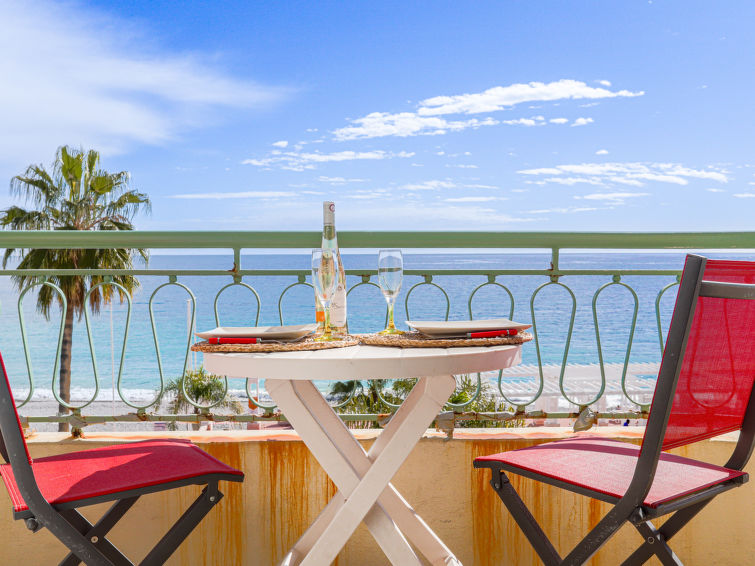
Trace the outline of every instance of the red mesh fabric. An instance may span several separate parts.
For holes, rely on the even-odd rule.
[[[625,494],[634,473],[639,453],[639,446],[615,440],[584,438],[573,438],[477,458],[475,462],[502,462],[510,468],[525,470],[620,499]],[[646,506],[653,508],[683,496],[746,474],[741,472],[665,453],[661,453],[653,484],[644,502]]]
[[[110,446],[66,454],[35,459],[32,465],[36,481],[43,496],[52,504],[74,501],[213,474],[224,474],[229,479],[242,479],[243,473],[221,462],[188,441],[163,439]],[[0,474],[8,490],[15,511],[19,512],[28,509],[17,488],[11,467],[7,464],[0,466]]]
[[[30,464],[32,462],[25,439],[22,425],[21,424],[18,413],[15,407],[15,403],[10,385],[2,356],[0,354],[0,368],[2,371],[3,378],[5,383],[5,387],[7,387],[8,394],[15,413],[16,421],[18,424],[18,429],[22,439],[27,458]]]
[[[755,380],[755,300],[701,297],[697,304],[663,445],[664,450],[740,429]],[[703,279],[709,281],[755,284],[755,262],[708,260],[705,269]]]

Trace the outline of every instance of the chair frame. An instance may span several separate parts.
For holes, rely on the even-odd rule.
[[[159,492],[190,485],[204,485],[204,490],[139,564],[143,566],[156,566],[164,563],[223,496],[218,487],[219,480],[243,481],[243,476],[233,479],[223,474],[211,474],[52,505],[43,496],[36,481],[23,436],[8,380],[4,374],[0,379],[0,453],[11,466],[19,492],[29,509],[14,513],[14,519],[24,519],[27,528],[33,532],[46,528],[71,551],[58,566],[75,566],[82,562],[91,566],[133,566],[132,562],[106,538],[107,534],[142,495]],[[90,523],[77,509],[82,507],[110,501],[115,502],[95,524]],[[6,372],[0,363],[0,371]]]
[[[631,522],[646,540],[625,562],[623,566],[634,566],[643,564],[654,555],[665,565],[681,565],[682,563],[667,543],[718,494],[741,485],[747,480],[747,476],[741,476],[651,508],[643,504],[653,482],[675,394],[698,297],[734,298],[755,300],[755,285],[706,281],[702,281],[707,258],[691,255],[687,259],[671,326],[668,335],[651,410],[636,467],[630,485],[622,498],[616,498],[562,481],[493,461],[475,461],[475,468],[490,467],[492,474],[491,485],[506,506],[545,565],[581,565],[591,558],[610,537],[626,522]],[[511,484],[504,470],[615,505],[563,560]],[[739,471],[747,464],[755,444],[755,387],[752,388],[736,447],[724,467]],[[674,512],[660,528],[656,528],[650,520]]]

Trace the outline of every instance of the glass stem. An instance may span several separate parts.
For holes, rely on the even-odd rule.
[[[324,332],[323,336],[326,338],[330,338],[331,334],[330,319],[330,306],[326,307],[328,308],[324,308],[325,319],[324,324]]]
[[[390,330],[394,330],[395,329],[394,318],[394,302],[395,301],[391,300],[388,303],[388,327],[386,327]]]

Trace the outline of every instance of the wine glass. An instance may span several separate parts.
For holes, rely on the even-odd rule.
[[[404,332],[396,328],[394,322],[394,304],[401,287],[403,272],[403,260],[401,250],[395,249],[384,249],[379,251],[378,262],[378,282],[382,292],[388,304],[388,324],[385,330],[378,333],[382,335],[391,334],[403,334]]]
[[[325,316],[324,329],[324,334],[314,339],[317,341],[327,341],[338,340],[331,334],[330,321],[330,305],[336,291],[338,278],[338,270],[337,259],[333,251],[329,249],[322,249],[318,248],[312,250],[312,282],[316,295],[323,307]]]

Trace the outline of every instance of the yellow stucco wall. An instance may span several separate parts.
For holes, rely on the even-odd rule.
[[[221,484],[225,497],[169,561],[174,565],[271,565],[280,559],[335,492],[335,488],[295,434],[258,431],[214,432],[177,435],[190,438],[210,453],[245,472],[245,484]],[[475,456],[503,451],[569,435],[568,429],[531,428],[500,431],[457,431],[454,440],[445,441],[443,435],[431,432],[420,442],[395,478],[394,484],[465,565],[538,565],[535,554],[488,485],[489,472],[473,470],[471,463]],[[717,497],[673,542],[672,546],[686,565],[732,565],[755,564],[755,538],[752,534],[755,521],[755,487],[748,485]],[[512,481],[563,555],[608,510],[608,505],[514,476]],[[110,535],[111,540],[137,563],[198,494],[198,488],[189,487],[169,493],[144,496]],[[21,521],[13,521],[7,493],[0,487],[0,565],[16,564],[31,565],[57,564],[66,551],[46,530],[31,534]],[[172,434],[163,432],[151,434],[90,434],[86,440],[72,440],[53,433],[38,434],[29,442],[33,458],[119,442]],[[338,559],[338,566],[369,566],[388,563],[365,528],[360,526]],[[594,566],[618,565],[642,541],[633,527],[626,527],[593,558]],[[723,464],[733,449],[735,437],[729,436],[679,449],[678,454]],[[605,427],[586,433],[638,441],[642,431],[619,427]],[[102,512],[103,506],[96,506],[86,513],[92,520]],[[365,432],[360,437],[367,448],[375,433]]]

